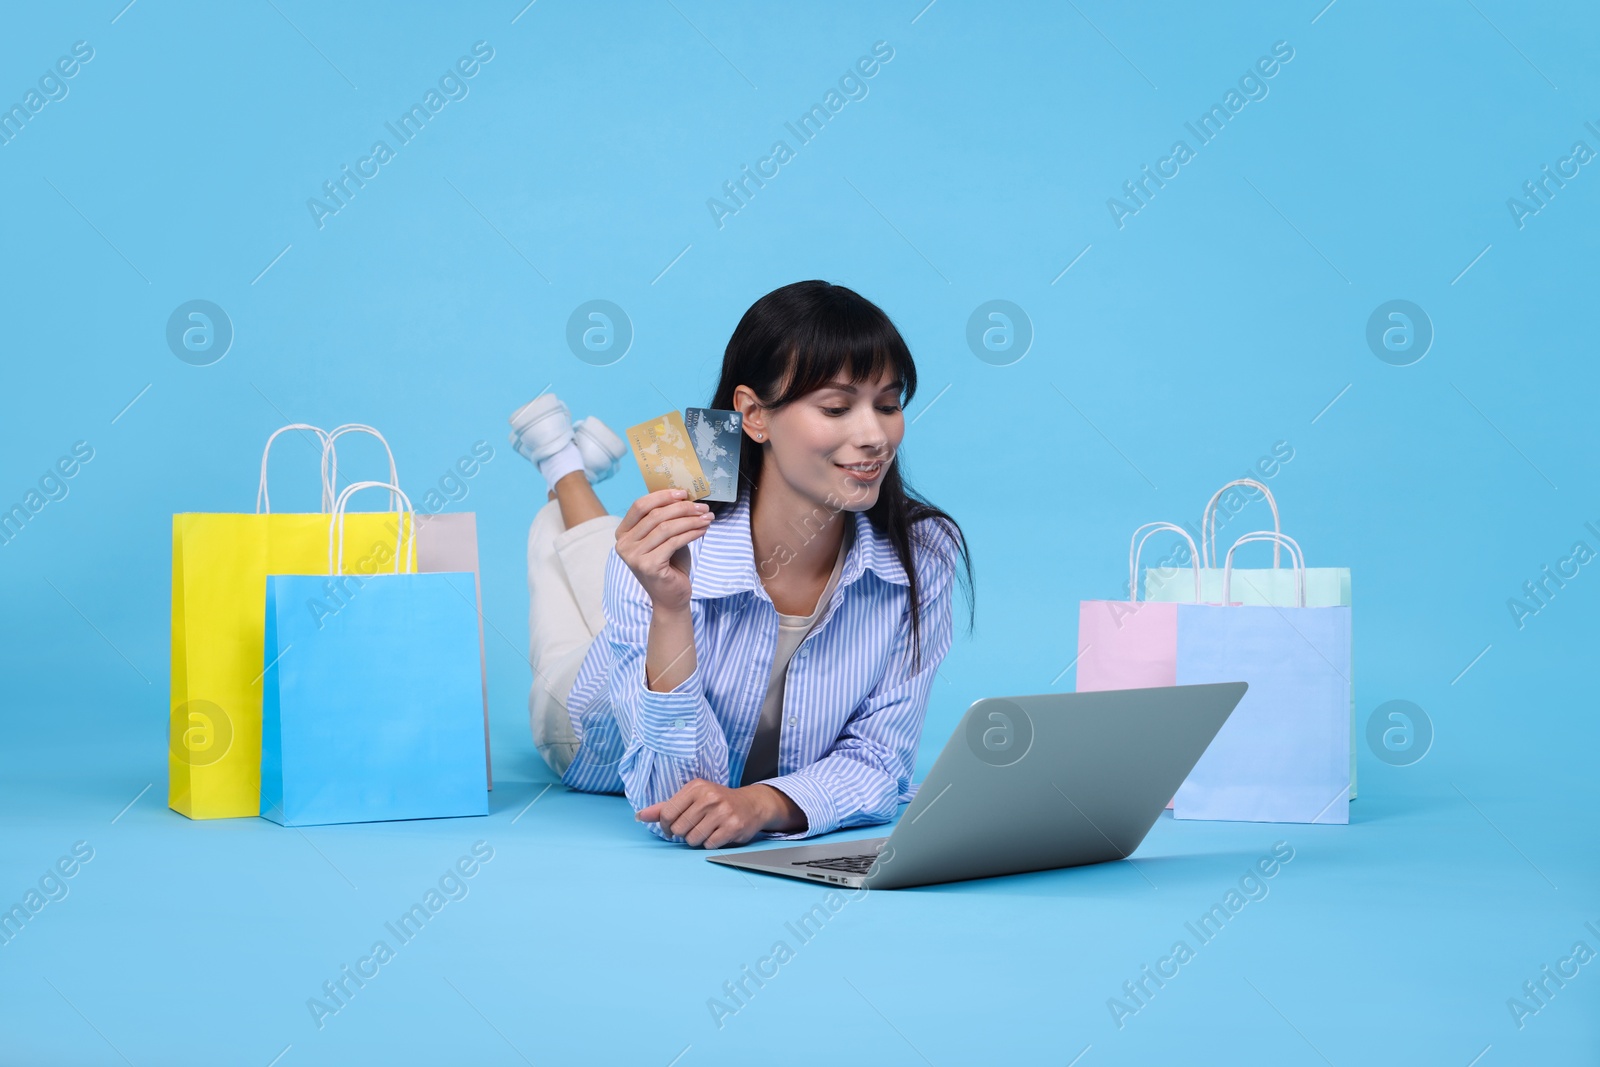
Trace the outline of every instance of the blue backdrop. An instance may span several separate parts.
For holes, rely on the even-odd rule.
[[[1600,1040],[1600,925],[1594,679],[1600,533],[1592,407],[1600,136],[1594,8],[1471,0],[1172,5],[907,3],[728,6],[678,0],[585,7],[556,1],[424,6],[99,1],[11,9],[0,37],[3,377],[0,905],[47,898],[0,946],[0,1060],[37,1063],[547,1062],[789,1062],[815,1041],[864,1062],[1146,1063],[1181,1052],[1205,1063],[1252,1054],[1285,1063],[1578,1063]],[[1362,786],[1347,828],[1160,822],[1133,863],[850,900],[804,941],[787,929],[820,900],[811,886],[744,877],[635,828],[624,802],[553,789],[528,735],[524,545],[543,482],[505,442],[508,413],[545,388],[616,428],[709,400],[723,348],[742,311],[773,287],[815,276],[852,287],[885,308],[909,341],[922,376],[901,458],[912,484],[962,522],[976,558],[977,628],[959,627],[927,714],[922,771],[974,698],[1072,689],[1077,601],[1121,591],[1127,535],[1150,519],[1191,521],[1224,480],[1263,470],[1312,565],[1351,567]],[[256,820],[193,824],[164,808],[171,514],[251,510],[261,444],[289,421],[373,423],[388,434],[412,497],[478,513],[496,781],[489,819],[288,830]],[[463,856],[478,873],[363,985],[334,983]],[[1203,948],[1185,930],[1281,840],[1295,857]],[[1422,757],[1367,745],[1367,718],[1391,700],[1412,701],[1433,737]],[[292,439],[273,466],[278,506],[315,510],[314,453]],[[1174,978],[1126,992],[1181,939],[1196,950]],[[614,512],[644,491],[630,460],[599,492]],[[782,939],[795,954],[761,985],[732,986]],[[343,470],[378,475],[372,444],[348,439]],[[451,475],[482,441],[493,449],[471,479]]]

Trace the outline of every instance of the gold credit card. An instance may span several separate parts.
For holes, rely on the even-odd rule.
[[[698,500],[711,494],[712,489],[689,437],[682,415],[675,410],[627,429],[627,437],[634,456],[639,465],[648,491],[653,492],[664,489],[682,489],[687,491],[687,499]]]

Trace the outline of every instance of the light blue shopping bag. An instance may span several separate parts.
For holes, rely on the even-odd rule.
[[[1174,797],[1174,818],[1276,822],[1348,823],[1350,788],[1350,747],[1348,721],[1350,702],[1351,610],[1348,606],[1315,607],[1230,604],[1232,548],[1223,571],[1223,604],[1177,604],[1177,683],[1181,684],[1242,680],[1250,687]],[[1304,560],[1291,548],[1300,581],[1295,600],[1304,605]],[[1243,535],[1235,545],[1282,537],[1268,531]]]
[[[272,575],[267,578],[263,691],[261,815],[287,826],[488,814],[475,576],[469,572],[404,573],[398,565],[411,556],[407,545],[349,545],[353,568],[345,570],[340,520],[350,492],[369,487],[393,488],[389,483],[359,482],[345,489],[330,519],[330,540],[338,544],[327,575]],[[379,571],[373,560],[395,564]]]
[[[1246,478],[1228,482],[1216,491],[1203,512],[1200,545],[1200,594],[1196,596],[1189,566],[1147,568],[1144,573],[1145,601],[1217,603],[1221,601],[1222,566],[1215,546],[1219,509],[1232,516],[1248,499],[1236,486],[1256,490],[1272,510],[1274,533],[1282,533],[1278,506],[1270,490],[1259,481]],[[1272,568],[1232,568],[1231,600],[1248,605],[1326,607],[1351,605],[1351,570],[1347,567],[1306,567],[1302,574],[1280,566],[1284,543],[1275,542]],[[1357,727],[1353,690],[1349,714],[1349,769],[1352,801],[1358,796],[1356,747]],[[1296,596],[1302,584],[1306,595],[1303,604]]]

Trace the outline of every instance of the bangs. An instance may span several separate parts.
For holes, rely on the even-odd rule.
[[[774,408],[786,405],[833,381],[846,381],[857,385],[873,383],[884,377],[900,380],[902,405],[908,405],[916,392],[916,366],[900,333],[877,308],[839,300],[808,321],[796,324],[789,352],[777,353],[789,365],[788,381],[773,402]]]

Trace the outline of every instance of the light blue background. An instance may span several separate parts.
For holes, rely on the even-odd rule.
[[[224,5],[112,0],[12,9],[0,38],[0,103],[20,98],[79,39],[96,55],[0,154],[5,419],[0,421],[0,502],[9,507],[80,439],[95,456],[0,554],[5,619],[0,651],[0,903],[10,904],[79,839],[96,855],[0,955],[0,1059],[7,1063],[812,1062],[817,1047],[846,1062],[1207,1063],[1591,1063],[1600,1037],[1600,964],[1590,964],[1519,1030],[1505,1003],[1600,924],[1595,721],[1596,564],[1589,564],[1519,630],[1506,602],[1581,539],[1597,550],[1594,312],[1600,171],[1591,163],[1520,229],[1505,202],[1600,124],[1594,8],[1487,1],[1178,5],[893,3],[722,7],[701,2],[324,7],[291,0]],[[744,309],[777,285],[816,276],[850,286],[885,308],[907,338],[923,375],[902,457],[914,486],[959,518],[976,556],[978,627],[958,633],[927,712],[923,771],[974,698],[1072,689],[1077,600],[1118,594],[1130,531],[1149,519],[1195,520],[1211,491],[1287,441],[1295,453],[1270,482],[1312,565],[1352,567],[1358,715],[1400,698],[1425,708],[1437,737],[1420,763],[1391,768],[1365,748],[1349,827],[1159,823],[1132,863],[868,897],[845,908],[720,1030],[705,1005],[821,897],[815,888],[721,870],[632,826],[625,802],[553,789],[528,737],[524,542],[543,484],[505,442],[506,414],[546,387],[617,428],[710,398],[723,347]],[[372,422],[390,435],[406,488],[419,498],[481,439],[496,449],[454,508],[478,513],[497,783],[488,819],[288,830],[257,820],[192,823],[164,808],[171,517],[175,511],[251,510],[261,442],[283,422]],[[304,1006],[480,838],[495,850],[469,887],[320,1031]],[[1280,839],[1296,850],[1270,887],[1119,1031],[1106,1005]],[[495,58],[320,231],[305,204],[480,39]],[[1121,230],[1105,206],[1279,40],[1295,48],[1292,61]],[[895,57],[720,230],[705,204],[882,39]],[[1437,335],[1421,362],[1391,367],[1366,347],[1367,316],[1391,298],[1422,305]],[[220,363],[191,367],[165,345],[168,315],[192,298],[223,306],[237,335]],[[591,298],[621,304],[637,334],[624,359],[595,367],[566,347],[567,317]],[[995,367],[966,347],[967,317],[991,298],[1021,305],[1036,334],[1024,359]],[[273,468],[280,507],[315,508],[313,452],[291,439]],[[644,491],[631,460],[600,492],[614,512]],[[371,444],[351,443],[345,471],[378,474]]]

